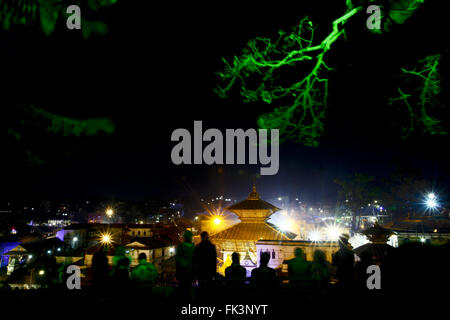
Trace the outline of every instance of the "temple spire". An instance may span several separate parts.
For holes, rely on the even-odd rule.
[[[256,190],[256,184],[253,184],[252,191],[249,195],[248,198],[248,200],[259,200],[260,198],[260,197]]]

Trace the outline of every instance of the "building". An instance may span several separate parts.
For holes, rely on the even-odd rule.
[[[248,273],[257,266],[258,261],[256,243],[261,240],[276,241],[287,241],[295,238],[295,234],[288,232],[283,232],[267,221],[269,216],[281,209],[261,199],[254,185],[252,190],[247,199],[227,207],[226,209],[237,215],[241,222],[211,236],[211,240],[216,246],[218,253],[218,258],[224,262],[223,269],[231,263],[231,256],[233,252],[238,252],[241,258],[241,262],[246,268]]]
[[[281,268],[281,272],[287,272],[287,261],[295,257],[295,248],[301,248],[305,256],[305,259],[309,261],[313,261],[315,250],[321,250],[325,253],[326,259],[331,265],[332,261],[332,255],[340,249],[337,241],[330,241],[312,242],[314,241],[282,240],[275,241],[267,240],[260,240],[256,242],[257,256],[258,260],[257,263],[259,266],[259,260],[261,253],[268,252],[271,258],[268,266],[275,269]]]
[[[391,231],[398,239],[398,245],[409,242],[416,242],[429,243],[435,245],[444,245],[450,243],[450,218],[447,216],[411,216],[402,220],[392,221],[382,226]]]

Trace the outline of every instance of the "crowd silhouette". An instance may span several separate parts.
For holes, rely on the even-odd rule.
[[[0,295],[5,302],[33,296],[34,302],[53,294],[53,300],[64,296],[79,297],[80,302],[88,296],[101,303],[101,301],[140,302],[146,305],[151,304],[179,302],[213,303],[219,301],[254,302],[263,303],[279,302],[296,304],[300,301],[310,304],[318,302],[338,306],[375,301],[399,301],[413,295],[420,297],[425,292],[434,295],[433,302],[439,298],[438,289],[448,286],[448,268],[450,264],[450,249],[448,245],[438,246],[416,243],[410,243],[388,250],[382,260],[377,259],[376,264],[380,267],[382,279],[381,290],[370,290],[367,285],[369,274],[368,267],[375,264],[371,252],[365,251],[356,256],[348,242],[348,235],[342,235],[339,240],[339,250],[334,253],[329,263],[323,250],[315,250],[310,260],[306,260],[305,253],[300,247],[295,249],[293,258],[284,262],[287,266],[287,276],[279,269],[270,268],[271,255],[267,252],[262,252],[259,258],[259,265],[248,274],[246,268],[240,264],[241,257],[237,251],[232,254],[232,264],[225,269],[224,276],[219,274],[216,269],[217,261],[216,248],[205,231],[201,236],[201,243],[194,245],[192,232],[186,231],[184,235],[184,241],[177,246],[175,258],[175,282],[162,283],[156,267],[150,262],[145,254],[139,254],[137,266],[131,267],[131,262],[123,247],[116,247],[112,263],[108,263],[108,254],[105,247],[100,248],[94,255],[92,261],[92,286],[69,292],[64,286],[33,290],[15,290],[4,283],[0,283]],[[12,299],[4,298],[4,294]]]

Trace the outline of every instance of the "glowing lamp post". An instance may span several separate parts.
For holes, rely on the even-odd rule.
[[[106,212],[106,214],[110,219],[114,214],[114,210],[111,208],[107,208],[105,214]]]
[[[104,245],[110,245],[112,243],[112,239],[111,234],[107,233],[101,235],[100,242]]]
[[[428,210],[432,211],[437,210],[437,209],[439,206],[437,198],[435,194],[433,193],[429,193],[426,197],[425,201],[425,205],[427,209]]]

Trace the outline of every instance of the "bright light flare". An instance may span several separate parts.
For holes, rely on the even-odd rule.
[[[112,217],[114,214],[114,210],[111,208],[107,208],[105,212],[108,217]]]
[[[427,199],[426,201],[426,205],[428,209],[435,209],[437,206],[437,202],[433,199]]]
[[[326,233],[329,239],[333,241],[337,241],[339,238],[339,237],[341,234],[340,228],[339,228],[336,226],[330,226],[326,228]]]
[[[316,242],[321,241],[322,237],[321,233],[317,230],[312,230],[309,234],[309,239],[312,241]]]
[[[108,245],[112,243],[113,242],[112,237],[113,236],[109,233],[104,233],[100,235],[100,242],[104,245]]]
[[[428,193],[424,200],[424,204],[427,210],[433,211],[438,209],[439,205],[437,197],[434,193]]]
[[[229,226],[229,221],[228,221],[226,216],[218,212],[217,212],[213,214],[210,214],[208,221],[210,227],[213,232],[216,232],[225,228],[228,226]]]
[[[330,224],[326,224],[323,230],[324,234],[325,234],[328,241],[338,241],[340,236],[344,233],[344,230],[341,225],[335,222],[334,222]]]

